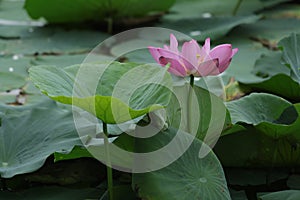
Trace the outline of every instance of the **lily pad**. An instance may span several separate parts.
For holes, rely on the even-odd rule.
[[[25,85],[26,81],[24,77],[13,73],[7,72],[0,72],[0,92],[2,92],[9,91],[14,89],[18,89]]]
[[[200,17],[207,18],[217,16],[232,16],[236,5],[239,2],[235,0],[220,1],[218,0],[212,0],[208,1],[204,0],[177,0],[175,5],[171,8],[171,12],[164,18],[178,20],[184,18],[191,18]],[[268,1],[254,0],[249,1],[243,1],[240,6],[237,12],[237,15],[247,15],[252,14],[256,11],[258,11],[264,8],[270,7],[288,0],[276,0]]]
[[[215,40],[221,37],[226,35],[230,30],[239,25],[244,24],[253,23],[257,21],[260,17],[255,15],[249,15],[251,16],[228,17],[223,17],[201,18],[195,18],[176,20],[166,20],[162,22],[159,26],[171,29],[182,32],[199,41],[203,41],[209,37],[213,40]]]
[[[297,38],[299,35],[294,34],[280,41],[279,45],[281,46],[282,52],[272,52],[266,56],[262,56],[261,58],[257,60],[253,71],[257,77],[255,79],[241,80],[242,83],[256,91],[260,91],[269,92],[284,97],[293,101],[297,101],[300,100],[300,81],[299,77],[300,71],[297,66],[299,66],[299,63],[297,63],[298,55],[294,53],[300,50],[297,48],[297,44],[293,47],[294,43],[297,43]],[[295,39],[296,41],[291,41]]]
[[[254,128],[274,139],[282,138],[287,137],[293,137],[297,138],[297,131],[300,127],[300,108],[298,103],[294,105],[283,99],[274,95],[266,94],[261,93],[261,94],[254,93],[249,96],[238,100],[227,103],[227,108],[229,109],[231,117],[233,123],[244,123],[254,125]]]
[[[15,175],[34,171],[42,166],[48,156],[55,152],[60,152],[72,149],[75,145],[79,145],[81,143],[75,128],[72,116],[70,112],[57,107],[53,102],[46,107],[23,110],[17,110],[11,109],[5,111],[1,118],[2,123],[0,129],[0,164],[0,175],[4,178],[9,178]]]
[[[87,53],[110,35],[98,31],[84,30],[65,30],[60,28],[46,27],[42,28],[35,28],[30,32],[23,33],[21,37],[19,38],[7,40],[8,39],[0,39],[0,50],[3,54],[10,55],[20,54],[27,55],[32,55],[37,53],[41,54],[45,53],[50,54],[81,53]]]
[[[278,19],[270,19],[266,18],[268,19],[263,19],[251,24],[243,25],[242,25],[235,30],[246,36],[253,38],[253,39],[263,41],[269,45],[277,47],[276,46],[277,42],[278,42],[283,38],[288,36],[293,32],[299,32],[300,30],[300,20],[295,18],[289,19],[284,18]]]
[[[121,123],[136,118],[154,110],[160,109],[168,104],[170,97],[172,85],[172,80],[166,69],[161,67],[148,65],[139,65],[131,63],[123,64],[116,62],[110,64],[106,63],[98,64],[86,64],[79,66],[75,66],[64,69],[60,69],[56,67],[44,66],[32,67],[30,70],[30,77],[37,87],[45,94],[55,100],[65,104],[72,104],[85,110],[93,114],[106,123]]]
[[[126,2],[119,0],[114,0],[110,1],[106,0],[75,0],[66,0],[62,3],[61,1],[57,0],[45,0],[41,1],[37,0],[26,0],[25,4],[25,8],[30,16],[34,19],[38,19],[44,17],[48,22],[53,23],[81,22],[88,21],[103,21],[108,18],[119,19],[126,17],[132,17],[143,16],[147,14],[152,11],[165,11],[174,4],[174,0],[167,0],[162,2],[157,0],[153,1],[145,0],[137,0]]]
[[[300,88],[299,83],[298,83],[291,78],[292,77],[284,74],[278,74],[271,77],[266,78],[262,78],[260,81],[256,80],[255,82],[249,82],[247,83],[243,82],[243,86],[244,85],[251,88],[253,91],[262,92],[268,92],[282,97],[288,99],[292,101],[299,101],[300,99]]]
[[[30,60],[33,58],[29,57],[26,57],[21,55],[15,54],[16,55],[1,57],[0,72],[9,72],[13,74],[15,74],[26,77],[28,76],[28,72],[27,72],[30,66]]]
[[[192,138],[190,134],[172,128],[157,134],[153,137],[145,139],[136,140],[136,147],[138,151],[147,152],[151,152],[157,149],[160,149],[170,142],[177,133],[181,138],[173,151],[178,151],[183,153],[182,156],[166,167],[158,170],[145,173],[133,174],[133,186],[141,198],[147,200],[170,200],[175,200],[204,199],[208,200],[223,199],[231,199],[227,187],[226,182],[222,168],[217,158],[211,150],[204,158],[200,158],[199,155],[200,148],[205,145],[199,139],[192,140],[192,142],[186,151],[182,152],[184,143]],[[174,152],[163,151],[160,153],[164,155],[160,158],[168,159],[174,157]],[[159,160],[159,158],[153,158],[141,163],[146,166],[151,162],[163,162],[166,160]],[[210,148],[206,146],[205,148]]]
[[[276,123],[285,109],[286,109],[293,105],[289,102],[277,96],[269,94],[259,93],[253,93],[248,96],[235,101],[227,102],[226,105],[229,110],[231,117],[233,123],[241,122],[249,124],[257,125],[263,122]],[[297,112],[294,118],[295,120],[297,117]]]
[[[288,64],[291,69],[291,74],[294,79],[299,83],[299,88],[300,86],[300,56],[298,52],[300,52],[300,34],[296,34],[294,33],[287,37],[285,38],[280,41],[278,45],[283,49],[283,58],[287,64]]]
[[[244,130],[238,129],[220,138],[217,145],[215,146],[215,150],[220,159],[225,166],[236,167],[256,167],[271,166],[285,167],[299,165],[299,160],[300,150],[297,146],[300,140],[298,133],[300,129],[300,105],[296,104],[294,105],[280,97],[268,94],[258,93],[254,93],[246,97],[230,102],[226,104],[231,116],[234,127],[237,125],[244,127]],[[238,153],[235,149],[239,149]],[[245,141],[242,143],[239,141]]]
[[[284,191],[275,192],[268,194],[264,195],[259,197],[260,200],[283,200],[281,199],[290,200],[298,200],[300,197],[300,191],[298,190],[286,190]]]
[[[172,126],[195,135],[199,139],[203,141],[206,145],[212,146],[216,143],[220,136],[223,128],[227,126],[226,115],[226,108],[224,104],[222,99],[211,93],[206,89],[201,88],[198,86],[194,86],[193,93],[191,97],[191,101],[188,100],[190,87],[189,88],[189,83],[182,86],[174,86],[174,94],[171,99],[170,103],[167,108],[168,122],[169,126]],[[188,122],[189,118],[193,122],[189,129]],[[191,115],[188,118],[188,113]],[[206,83],[203,84],[207,87]],[[192,110],[188,109],[192,108]]]

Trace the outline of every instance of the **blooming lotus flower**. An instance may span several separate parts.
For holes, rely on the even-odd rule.
[[[237,53],[238,49],[237,48],[233,49],[232,48],[231,44],[224,44],[214,47],[211,51],[210,46],[210,38],[207,38],[203,47],[201,48],[195,40],[192,40],[183,44],[181,52],[178,49],[178,42],[175,36],[172,33],[170,36],[170,46],[164,45],[164,48],[148,47],[149,50],[152,56],[156,61],[158,63],[163,66],[170,64],[168,71],[173,74],[179,76],[183,77],[191,75],[197,77],[213,75],[217,75],[225,71],[228,67],[231,61],[233,56]]]

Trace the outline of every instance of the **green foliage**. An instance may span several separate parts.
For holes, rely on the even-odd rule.
[[[243,126],[245,129],[237,129],[237,131],[232,131],[221,138],[215,149],[218,155],[220,155],[221,162],[226,166],[240,166],[244,167],[269,166],[290,166],[290,167],[299,165],[299,160],[300,150],[298,147],[299,141],[298,131],[300,128],[300,104],[292,104],[281,98],[273,95],[260,93],[254,93],[247,97],[242,98],[238,100],[227,103],[227,107],[230,113],[232,121],[235,124],[232,126]],[[240,149],[237,153],[235,149]]]
[[[211,150],[204,158],[199,156],[200,148],[209,148],[199,140],[184,132],[171,128],[152,137],[145,139],[138,139],[135,143],[137,152],[151,152],[164,146],[172,140],[174,140],[175,135],[181,139],[177,140],[176,145],[173,151],[161,151],[162,156],[154,160],[145,160],[144,163],[138,163],[144,165],[150,165],[150,162],[160,163],[173,158],[175,154],[182,152],[182,156],[181,156],[168,166],[158,170],[145,173],[139,173],[133,174],[133,188],[135,188],[141,198],[149,200],[172,200],[205,199],[209,200],[220,199],[231,199],[227,188],[224,173],[220,164],[217,158]],[[185,143],[190,140],[192,143],[184,153]]]
[[[171,78],[164,68],[147,65],[139,65],[130,63],[124,64],[116,62],[111,64],[106,63],[98,64],[87,64],[79,66],[75,66],[65,69],[60,69],[56,67],[47,66],[41,67],[34,67],[30,69],[30,78],[41,91],[56,101],[66,104],[71,104],[79,107],[93,114],[106,123],[112,124],[125,122],[143,115],[149,112],[162,108],[168,104],[170,96],[170,89],[172,86]],[[99,80],[98,82],[93,82],[93,80]],[[93,86],[96,91],[93,91]],[[129,97],[131,99],[125,99]]]
[[[227,17],[223,17],[201,18],[203,17],[196,18],[192,18],[176,20],[167,20],[163,21],[163,23],[158,25],[160,26],[179,31],[186,34],[195,39],[199,41],[203,41],[209,37],[213,40],[218,39],[227,34],[230,30],[239,25],[244,24],[248,24],[256,22],[260,17],[255,15],[248,15],[250,16]]]
[[[283,52],[273,52],[267,56],[264,56],[257,60],[254,70],[255,75],[257,76],[256,80],[242,81],[244,84],[257,90],[273,93],[282,96],[291,100],[298,101],[300,100],[300,84],[298,76],[300,70],[298,69],[299,63],[297,63],[299,59],[297,52],[300,50],[297,44],[297,40],[299,40],[299,34],[292,34],[292,35],[283,39],[278,43]]]
[[[272,193],[260,196],[259,200],[280,200],[284,199],[289,200],[296,200],[300,198],[300,191],[298,190],[288,190],[284,191],[274,192]]]
[[[9,178],[16,175],[34,171],[40,168],[44,163],[48,156],[56,152],[70,151],[75,145],[79,145],[80,141],[75,128],[71,113],[58,107],[52,102],[45,107],[22,110],[14,110],[10,109],[5,112],[5,115],[1,116],[0,139],[0,175],[4,178]]]
[[[226,173],[232,199],[254,199],[257,191],[283,190],[289,188],[293,190],[257,195],[261,199],[299,199],[299,161],[300,99],[299,42],[300,36],[299,5],[294,3],[279,4],[287,0],[251,0],[242,2],[234,17],[233,12],[239,0],[177,0],[173,7],[174,0],[161,1],[139,0],[126,1],[120,0],[68,0],[64,1],[52,0],[26,0],[23,10],[23,1],[1,0],[0,5],[0,174],[2,178],[0,182],[0,189],[7,189],[5,180],[14,185],[26,173],[33,172],[40,168],[48,157],[54,154],[55,161],[64,166],[66,162],[73,163],[83,157],[101,157],[104,151],[103,138],[88,138],[83,147],[75,130],[73,119],[68,106],[60,104],[55,105],[46,95],[41,95],[28,78],[28,70],[31,66],[45,65],[31,68],[30,77],[41,90],[51,98],[63,103],[74,104],[95,115],[105,122],[114,123],[123,122],[161,108],[166,108],[169,128],[160,121],[164,129],[156,136],[145,139],[136,139],[123,132],[129,130],[132,134],[137,128],[136,124],[141,118],[127,123],[108,125],[108,132],[115,137],[111,137],[109,146],[115,145],[129,152],[143,152],[161,148],[170,142],[176,131],[172,126],[187,131],[187,117],[179,103],[187,105],[188,89],[186,85],[174,86],[174,90],[179,93],[179,99],[171,95],[168,88],[172,88],[172,83],[166,69],[152,66],[132,63],[123,64],[114,63],[104,71],[105,64],[85,64],[81,69],[77,66],[65,67],[83,62],[89,51],[109,36],[101,25],[111,20],[115,23],[142,24],[153,20],[150,26],[170,28],[181,32],[201,42],[210,37],[214,46],[220,43],[231,43],[234,48],[239,48],[238,54],[233,58],[230,68],[221,75],[225,83],[236,83],[235,91],[241,91],[228,100],[238,99],[225,104],[217,97],[224,91],[215,90],[208,92],[206,87],[200,84],[195,87],[194,101],[190,105],[194,111],[200,110],[199,115],[195,112],[192,116],[196,137],[189,149],[180,158],[164,168],[144,174],[133,174],[133,188],[138,195],[144,199],[193,199],[197,197],[205,199],[230,199],[223,171],[215,155],[210,151],[206,157],[199,159],[199,148],[216,141],[207,140],[208,129],[223,130],[222,135],[214,149]],[[70,189],[46,186],[19,192],[0,191],[0,196],[4,199],[66,199],[108,199],[104,190],[84,189]],[[112,60],[112,56],[119,56],[119,52],[136,45],[153,46],[169,41],[169,35],[153,34],[154,43],[141,34],[138,40],[134,40],[129,43],[115,43],[104,52],[94,55],[96,61]],[[124,55],[125,61],[154,62],[148,51],[145,49]],[[113,190],[117,199],[135,199],[134,195],[127,181],[125,185],[115,186]],[[47,178],[38,175],[33,178],[26,178],[26,184],[51,184],[61,184],[60,180],[52,182]],[[111,155],[113,164],[133,163],[132,159],[117,153]],[[160,87],[156,85],[137,87],[138,85],[158,80],[168,87]],[[175,149],[182,150],[181,146],[190,136],[180,131],[183,140],[179,140]],[[133,75],[127,75],[128,81],[123,85],[118,85],[118,81],[131,70],[136,70]],[[93,89],[91,80],[103,72],[102,76]],[[45,23],[42,17],[50,23],[61,24],[59,28],[51,25],[42,27]],[[102,134],[101,121],[97,125],[97,137]],[[51,180],[55,179],[58,169],[53,166]],[[71,167],[75,172],[82,167],[80,163]],[[143,164],[149,166],[158,159],[154,159]],[[75,78],[79,72],[80,77],[74,87]],[[96,124],[86,123],[86,127],[96,127]],[[285,167],[286,172],[282,172],[275,167]],[[128,101],[125,97],[132,94],[133,98]],[[163,154],[168,158],[175,156],[167,153]],[[70,183],[68,176],[62,183]],[[90,30],[91,25],[95,25],[97,30]],[[155,113],[162,119],[163,113]],[[133,94],[129,89],[137,89]],[[148,73],[138,67],[147,69]],[[117,172],[113,178],[118,179]],[[6,179],[13,176],[17,179]],[[85,21],[97,22],[89,24]],[[115,94],[116,89],[121,92]]]
[[[173,0],[168,0],[162,1],[154,0],[135,0],[131,1],[115,0],[67,0],[63,1],[57,0],[26,0],[25,4],[25,8],[30,16],[34,19],[38,19],[44,17],[48,22],[53,23],[83,22],[88,20],[91,21],[103,21],[109,18],[116,19],[121,19],[125,17],[138,17],[146,15],[150,12],[154,12],[165,11],[169,9],[175,1]]]
[[[291,70],[291,75],[299,84],[299,88],[300,86],[300,56],[298,52],[300,52],[300,34],[291,34],[290,36],[281,40],[278,45],[282,48],[283,48],[283,58],[286,64],[288,64]]]

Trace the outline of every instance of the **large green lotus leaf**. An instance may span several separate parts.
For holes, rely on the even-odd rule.
[[[253,23],[257,21],[260,17],[255,15],[248,15],[250,16],[227,17],[200,18],[195,18],[176,20],[166,20],[157,26],[168,28],[175,30],[186,34],[195,39],[199,41],[203,41],[209,37],[213,40],[217,39],[227,34],[230,30],[239,25],[244,24]]]
[[[276,123],[279,119],[282,113],[288,108],[293,105],[285,100],[277,96],[269,94],[263,93],[253,93],[248,96],[242,98],[238,100],[227,102],[226,105],[230,113],[231,117],[233,123],[241,122],[249,124],[257,125],[263,122]],[[297,113],[296,116],[297,119]]]
[[[287,101],[279,97],[270,94],[258,93],[252,93],[251,95],[240,99],[235,101],[229,102],[226,104],[231,116],[232,121],[234,124],[239,123],[244,123],[254,125],[254,129],[255,129],[274,139],[283,138],[291,138],[298,139],[297,133],[300,127],[300,105],[298,104],[293,105]]]
[[[170,97],[170,89],[172,86],[172,80],[166,69],[157,66],[145,65],[139,65],[131,63],[123,64],[116,62],[110,64],[106,63],[98,64],[87,64],[79,66],[75,66],[64,69],[48,66],[39,66],[30,68],[30,76],[35,84],[40,90],[51,98],[62,103],[68,104],[72,104],[85,110],[93,114],[106,123],[121,123],[143,115],[151,111],[162,108],[167,105]]]
[[[254,79],[245,80],[241,80],[242,83],[247,86],[252,88],[252,90],[272,93],[286,98],[292,100],[300,100],[300,87],[298,82],[291,77],[291,69],[284,65],[282,58],[282,52],[273,52],[266,55],[263,55],[256,61],[253,72],[257,77]]]
[[[11,21],[12,20],[17,21],[28,22],[32,21],[23,8],[24,2],[20,1],[2,0],[0,3],[0,7],[1,11],[0,14],[0,18],[4,20],[3,21],[7,20]]]
[[[98,61],[113,60],[112,57],[107,56],[103,55],[99,55],[87,54],[83,53],[85,54],[66,55],[52,56],[50,55],[46,56],[40,55],[42,56],[38,56],[31,60],[31,64],[35,66],[36,65],[54,65],[58,67],[62,67],[74,65],[84,62],[84,61],[87,57],[89,58],[89,62]]]
[[[188,18],[203,17],[203,18],[207,17],[218,16],[232,16],[234,10],[238,2],[239,1],[233,0],[225,0],[227,1],[213,0],[208,1],[206,0],[177,0],[175,5],[171,9],[172,12],[165,16],[165,18],[170,19],[179,20],[177,19]],[[240,6],[237,12],[237,15],[248,15],[267,7],[273,6],[281,2],[288,1],[286,0],[281,0],[265,1],[265,2],[258,0],[252,0],[250,1],[243,1]]]
[[[43,17],[49,22],[54,23],[81,22],[89,20],[94,21],[103,21],[108,18],[114,18],[131,17],[142,16],[152,11],[166,11],[174,2],[174,0],[167,0],[162,2],[157,0],[153,1],[147,0],[134,0],[129,2],[120,0],[75,0],[66,0],[62,2],[58,0],[26,0],[25,4],[25,8],[30,16],[35,19]]]
[[[280,41],[278,45],[282,48],[283,48],[283,58],[288,65],[290,66],[292,74],[291,72],[291,74],[294,79],[299,83],[299,88],[300,86],[300,54],[299,56],[300,48],[300,34],[296,34],[294,33],[287,37],[285,38]]]
[[[264,78],[271,77],[278,74],[285,74],[289,76],[290,76],[291,72],[291,71],[288,67],[284,65],[282,58],[282,52],[272,52],[268,54],[264,54],[257,60],[256,61],[253,71],[254,74],[260,77]]]
[[[300,129],[300,104],[296,104],[293,106],[289,107],[286,109],[284,111],[281,115],[279,119],[272,123],[265,122],[258,125],[257,128],[260,131],[271,137],[276,139],[279,138],[289,138],[297,140],[295,141],[290,142],[293,144],[298,142],[300,138],[298,134],[297,134]]]
[[[9,72],[11,73],[20,75],[25,77],[29,75],[28,74],[27,70],[28,70],[30,66],[30,61],[31,59],[32,58],[19,55],[16,54],[16,55],[1,57],[0,70],[0,72]]]
[[[282,199],[289,200],[296,200],[300,199],[300,190],[287,190],[283,191],[275,192],[260,196],[259,199],[262,200],[284,200]]]
[[[1,198],[9,200],[22,200],[26,199],[35,200],[63,200],[70,199],[74,200],[93,199],[97,199],[106,191],[104,191],[100,189],[89,188],[75,189],[71,189],[63,187],[51,186],[47,186],[49,187],[41,187],[31,188],[27,190],[18,192],[2,191],[0,191],[0,194]]]
[[[88,150],[81,146],[75,146],[72,150],[72,151],[66,154],[67,153],[62,153],[56,152],[54,153],[55,161],[56,162],[64,160],[69,160],[76,159],[80,158],[93,157],[89,152]]]
[[[295,3],[291,3],[287,4],[283,4],[279,6],[275,7],[272,9],[267,10],[263,11],[264,16],[268,17],[269,18],[276,18],[274,19],[283,18],[300,18],[300,5]]]
[[[0,93],[0,106],[10,108],[8,107],[21,108],[29,107],[40,104],[42,102],[49,100],[49,98],[44,95],[38,94],[27,94],[25,93],[21,90],[13,90],[15,91],[8,92],[4,92]]]
[[[223,128],[227,126],[226,115],[226,108],[223,102],[223,100],[207,90],[198,86],[194,86],[193,95],[189,98],[193,99],[189,102],[188,98],[189,96],[189,84],[186,84],[182,86],[175,86],[173,90],[173,94],[170,102],[167,108],[168,123],[169,125],[180,129],[184,131],[189,132],[196,135],[197,138],[203,141],[208,145],[214,145],[218,138],[219,138]],[[190,129],[188,127],[188,122],[189,118],[193,123]],[[190,112],[190,117],[188,117],[188,112]],[[192,108],[190,111],[188,105]]]
[[[292,19],[283,18],[275,19],[266,19],[268,18],[257,21],[258,22],[254,23],[245,25],[240,25],[242,26],[238,27],[236,31],[237,31],[241,34],[245,35],[246,37],[250,37],[256,40],[259,40],[267,45],[271,46],[272,47],[276,47],[276,43],[280,41],[283,38],[288,36],[293,32],[299,32],[300,30],[300,20],[292,18]]]
[[[300,164],[299,162],[300,150],[297,146],[300,140],[296,138],[299,131],[299,127],[294,130],[293,134],[289,133],[284,137],[278,138],[275,137],[275,131],[272,136],[272,132],[268,135],[259,130],[255,128],[248,127],[246,130],[237,132],[230,134],[224,136],[220,138],[214,149],[223,166],[230,167],[243,167],[248,168],[267,167],[267,168],[271,166],[276,167],[290,167],[299,166]]]
[[[36,170],[42,166],[48,156],[57,151],[71,150],[74,145],[79,145],[81,142],[75,128],[71,112],[58,108],[53,102],[47,106],[49,107],[36,108],[24,110],[8,110],[4,112],[6,116],[2,116],[2,124],[0,130],[0,173],[1,177],[8,178],[18,174],[27,173]]]
[[[243,82],[243,84],[251,88],[256,91],[267,92],[286,98],[292,101],[299,101],[300,99],[300,88],[299,83],[298,83],[291,78],[292,77],[285,74],[278,74],[271,77],[266,78],[262,78],[258,81],[257,79],[255,82],[246,82],[248,83]]]
[[[226,166],[236,167],[241,166],[246,167],[279,166],[283,167],[299,165],[299,160],[300,150],[297,146],[300,140],[298,133],[300,129],[300,105],[298,104],[293,105],[281,98],[270,94],[258,94],[254,93],[247,97],[244,97],[238,100],[227,103],[228,110],[230,111],[232,122],[236,125],[242,125],[246,128],[243,130],[232,131],[221,138],[215,148],[215,150],[221,161]],[[240,149],[237,153],[236,149]]]
[[[137,152],[153,152],[156,150],[160,150],[160,156],[147,159],[138,164],[146,166],[150,166],[154,163],[162,163],[169,159],[173,159],[175,154],[182,153],[182,155],[169,165],[161,169],[145,173],[137,173],[133,174],[133,188],[135,188],[141,198],[147,200],[172,200],[178,200],[201,199],[211,200],[220,199],[231,199],[227,188],[226,181],[223,170],[220,163],[217,158],[211,150],[209,152],[205,157],[199,157],[200,147],[210,148],[197,139],[193,139],[191,135],[173,128],[171,128],[146,139],[136,139],[135,143]],[[161,149],[167,145],[168,145],[179,135],[172,151],[167,151]],[[183,146],[187,145],[187,141],[191,142],[187,149]]]
[[[91,50],[101,42],[109,36],[104,33],[98,31],[84,30],[67,30],[56,28],[50,27],[48,28],[35,28],[30,31],[32,32],[23,33],[20,38],[17,38],[8,40],[4,39],[0,39],[0,50],[5,54],[11,55],[20,54],[31,55],[37,53],[41,54],[46,53],[50,54],[79,53],[89,52]]]
[[[26,81],[24,77],[20,75],[14,73],[8,72],[0,72],[0,92],[2,92],[9,91],[14,89],[18,89],[25,85]]]

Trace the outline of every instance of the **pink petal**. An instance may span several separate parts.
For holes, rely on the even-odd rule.
[[[149,46],[148,49],[150,53],[157,63],[159,63],[159,57],[161,57],[160,52],[159,54],[158,48]]]
[[[160,56],[166,57],[167,58],[171,58],[176,60],[180,60],[180,56],[181,58],[180,54],[172,51],[160,48],[157,48],[157,50]]]
[[[220,72],[218,68],[219,63],[218,59],[212,59],[214,60],[205,61],[207,62],[200,63],[199,67],[198,65],[197,73],[194,74],[194,76],[200,77],[212,75],[216,75],[220,74]]]
[[[164,49],[169,50],[170,50],[169,46],[165,45],[164,44]]]
[[[232,57],[238,52],[238,48],[234,48],[236,49],[232,49],[232,53],[231,57]]]
[[[205,41],[204,46],[203,44],[202,50],[203,50],[207,53],[211,52],[210,51],[210,38],[207,38]]]
[[[205,43],[202,48],[206,50],[207,52],[210,51],[210,38],[207,38],[205,41]]]
[[[201,50],[198,44],[195,40],[191,40],[190,42],[185,42],[182,47],[182,56],[185,62],[186,61],[189,63],[184,62],[186,63],[186,66],[187,70],[191,71],[195,71],[197,68],[198,64],[198,60],[197,56],[199,56]]]
[[[221,44],[223,45],[219,45],[212,49],[209,55],[211,59],[215,59],[218,58],[219,60],[219,68],[222,69],[226,67],[230,61],[233,52],[232,51],[232,46],[229,44]]]
[[[238,49],[236,48],[232,50],[232,53],[230,58],[226,64],[222,65],[219,66],[219,69],[220,73],[224,72],[229,66],[231,62],[232,58],[238,51]]]
[[[161,64],[162,65],[164,66],[168,64],[169,62],[170,66],[168,70],[171,73],[177,76],[185,77],[187,75],[186,72],[185,68],[176,60],[171,58],[160,57],[159,59]]]
[[[178,42],[176,38],[173,34],[170,34],[170,50],[174,52],[178,52]]]

